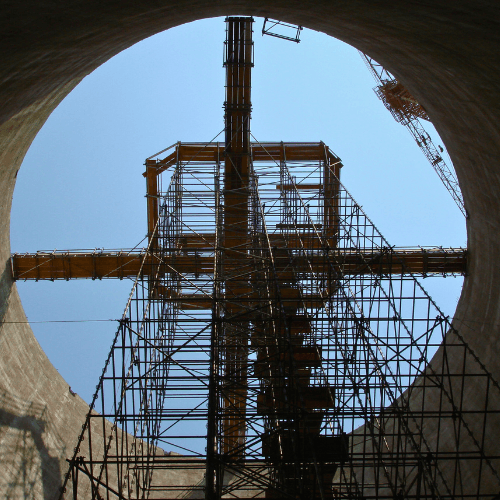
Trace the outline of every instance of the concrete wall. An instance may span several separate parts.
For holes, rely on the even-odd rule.
[[[68,386],[46,358],[28,326],[9,322],[26,320],[17,293],[9,275],[9,213],[16,173],[33,138],[54,107],[85,75],[117,53],[144,38],[179,24],[210,16],[233,14],[268,16],[304,25],[339,38],[365,51],[401,78],[428,111],[453,159],[470,216],[468,223],[468,244],[470,255],[470,270],[457,311],[460,332],[496,379],[500,379],[499,355],[500,351],[500,264],[500,65],[498,59],[500,35],[500,9],[496,0],[317,0],[310,2],[291,0],[107,0],[1,0],[0,33],[0,145],[0,259],[2,272],[0,286],[0,318],[4,321],[0,331],[0,494],[5,498],[56,498],[65,457],[72,448],[86,411],[85,402],[69,393]],[[482,405],[481,398],[470,389],[469,405]],[[491,493],[498,493],[500,486],[492,484]]]

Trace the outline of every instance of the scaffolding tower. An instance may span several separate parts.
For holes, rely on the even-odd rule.
[[[416,279],[404,258],[385,240],[340,182],[341,160],[323,143],[261,143],[250,140],[250,74],[253,54],[251,18],[227,18],[225,143],[175,143],[166,154],[146,160],[149,242],[142,256],[137,276],[66,475],[61,498],[86,499],[204,498],[333,499],[451,499],[490,498],[491,484],[500,485],[497,454],[485,437],[497,410],[499,386]],[[466,394],[473,388],[484,391],[485,408],[469,408]]]

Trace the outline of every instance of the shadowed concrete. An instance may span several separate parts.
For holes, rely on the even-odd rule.
[[[500,379],[499,355],[500,351],[500,263],[500,67],[498,55],[500,36],[500,8],[497,1],[471,0],[317,0],[311,3],[292,0],[71,0],[64,2],[44,0],[2,0],[0,24],[0,97],[0,222],[1,246],[0,315],[4,321],[25,321],[24,313],[8,271],[9,246],[9,214],[16,173],[32,140],[52,110],[83,77],[115,54],[144,38],[171,27],[205,17],[232,14],[267,16],[299,24],[330,34],[363,50],[397,75],[425,107],[444,141],[454,162],[470,217],[467,226],[470,269],[456,313],[458,330],[495,378]],[[43,419],[52,424],[32,432],[30,414],[19,408],[4,408],[0,440],[0,450],[15,433],[24,432],[31,435],[31,448],[37,450],[42,462],[57,457],[60,465],[48,464],[29,492],[35,498],[55,498],[60,484],[58,476],[65,467],[62,449],[72,450],[87,407],[83,401],[69,393],[68,386],[46,358],[27,325],[4,323],[0,332],[0,389],[13,398],[44,409]],[[468,401],[471,406],[482,406],[479,391],[469,388]],[[16,471],[3,466],[0,475],[5,485]],[[491,442],[498,441],[500,425],[498,421],[491,429]],[[8,498],[22,498],[22,490],[13,490]],[[491,494],[500,492],[500,486],[492,481]],[[21,456],[12,459],[13,467],[23,461]],[[12,411],[25,420],[14,421]]]

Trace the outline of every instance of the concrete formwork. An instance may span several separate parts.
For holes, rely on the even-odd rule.
[[[174,26],[206,17],[231,14],[267,16],[303,25],[336,37],[366,52],[398,76],[425,107],[444,141],[455,165],[470,217],[467,224],[469,259],[469,272],[456,313],[458,330],[495,378],[500,379],[499,355],[500,351],[500,258],[500,66],[497,61],[500,36],[500,9],[497,2],[489,0],[439,0],[427,1],[317,0],[313,3],[294,0],[142,0],[130,1],[116,0],[56,2],[52,0],[25,0],[21,2],[3,0],[0,24],[0,94],[2,101],[0,112],[0,258],[2,262],[0,316],[3,321],[0,332],[0,434],[0,489],[5,498],[56,498],[65,466],[64,459],[71,451],[88,406],[69,392],[68,386],[44,355],[28,325],[8,322],[25,320],[23,309],[10,275],[9,214],[16,173],[32,140],[53,109],[82,78],[111,57],[142,39]],[[483,403],[478,391],[470,390],[467,403],[480,407]],[[498,440],[499,426],[491,429],[491,442]],[[499,491],[492,485],[492,495]]]

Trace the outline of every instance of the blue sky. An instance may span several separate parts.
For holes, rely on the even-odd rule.
[[[129,248],[139,244],[146,234],[145,180],[142,176],[144,159],[179,140],[206,142],[223,130],[224,72],[222,65],[224,30],[223,17],[195,22],[162,33],[136,44],[91,73],[56,109],[34,141],[18,174],[11,219],[11,247],[13,252],[60,249]],[[252,97],[252,134],[260,141],[323,141],[343,160],[342,181],[388,241],[395,246],[466,246],[465,220],[407,131],[395,121],[372,92],[375,82],[355,49],[324,34],[304,29],[300,45],[261,35],[262,18],[254,23],[255,57]],[[17,283],[29,321],[43,349],[74,390],[89,402],[116,328],[116,323],[87,321],[120,318],[132,284],[129,280],[90,281]],[[462,278],[428,279],[423,284],[447,315],[454,312],[462,282]],[[63,319],[70,323],[51,323]]]

